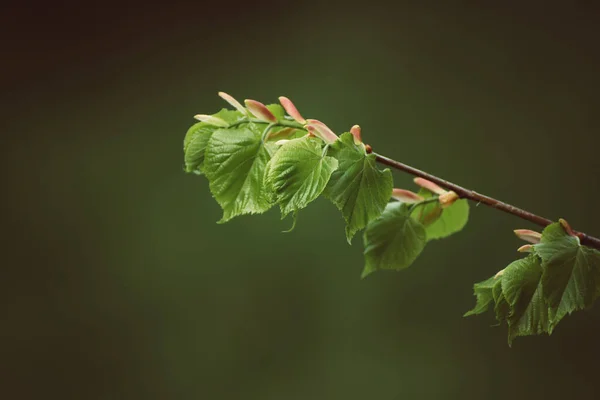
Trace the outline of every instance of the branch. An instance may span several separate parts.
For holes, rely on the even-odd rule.
[[[490,197],[465,188],[410,166],[376,153],[374,153],[378,162],[380,163],[415,176],[423,178],[433,182],[446,189],[454,191],[459,197],[477,202],[508,213],[543,227],[550,225],[553,221]],[[581,232],[574,231],[573,233],[579,238],[582,244],[595,248],[600,250],[600,239]]]

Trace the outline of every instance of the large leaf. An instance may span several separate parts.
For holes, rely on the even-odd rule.
[[[219,127],[204,122],[200,122],[191,126],[186,133],[184,140],[184,157],[186,172],[201,173],[202,166],[204,160],[206,147],[211,136]],[[224,120],[230,124],[237,122],[245,118],[240,112],[225,109],[221,109],[218,113],[212,115]]]
[[[474,294],[476,297],[476,304],[474,308],[464,314],[464,317],[481,314],[487,310],[490,304],[494,301],[493,290],[494,285],[500,280],[496,277],[492,277],[484,281],[474,284],[473,288],[474,290]]]
[[[265,146],[262,140],[262,126],[248,125],[232,129],[219,129],[213,133],[207,145],[204,170],[209,181],[212,194],[223,209],[223,216],[219,223],[225,222],[236,216],[247,214],[254,214],[266,212],[272,206],[271,197],[264,183],[264,178],[266,167],[273,151],[269,146]]]
[[[567,314],[590,307],[598,296],[600,288],[600,252],[581,245],[578,238],[567,234],[558,222],[545,228],[543,232],[541,242],[535,246],[535,252],[543,259],[543,273],[542,280],[545,297],[550,307],[551,321],[551,330]]]
[[[515,261],[505,268],[502,277],[502,292],[510,308],[510,312],[507,318],[509,329],[509,345],[513,339],[518,336],[533,335],[549,332],[549,323],[548,306],[544,299],[541,279],[542,275],[542,267],[538,256],[532,254],[525,258]]]
[[[450,206],[444,209],[440,207],[439,203],[431,203],[417,207],[413,212],[412,216],[425,225],[427,234],[427,240],[441,239],[449,236],[463,229],[468,221],[469,213],[469,205],[467,199],[459,199]],[[419,194],[426,199],[434,195],[426,189],[420,189]]]
[[[341,212],[347,224],[346,229],[347,240],[350,242],[355,233],[368,225],[372,221],[381,215],[391,196],[393,185],[392,173],[388,168],[382,171],[377,168],[375,154],[366,154],[364,144],[356,145],[351,133],[344,133],[331,146],[329,153],[339,161],[339,167],[332,175],[331,179],[324,192],[325,196],[333,202]]]
[[[425,227],[418,221],[410,217],[407,205],[399,202],[390,202],[386,207],[382,215],[367,226],[364,235],[365,251],[365,265],[362,276],[366,276],[374,271],[383,269],[400,270],[409,267],[422,251],[426,243],[426,236]]]
[[[294,213],[305,207],[322,193],[330,178],[332,173],[338,166],[338,162],[335,158],[327,156],[323,153],[322,142],[318,139],[306,136],[302,138],[290,140],[279,149],[268,164],[266,175],[266,181],[281,209],[282,217],[290,213]]]

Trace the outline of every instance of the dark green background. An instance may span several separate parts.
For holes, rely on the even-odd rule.
[[[600,69],[598,12],[571,3],[567,8],[516,5],[453,6],[314,4],[275,2],[154,6],[150,4],[86,6],[63,3],[8,5],[2,12],[1,110],[2,260],[0,318],[0,392],[3,398],[120,399],[593,399],[599,397],[600,312],[597,308],[566,318],[552,336],[520,338],[509,349],[504,328],[492,328],[492,315],[466,319],[460,316],[473,305],[472,286],[519,257],[512,229],[534,226],[483,206],[471,208],[471,221],[463,232],[444,241],[431,242],[412,268],[399,273],[378,273],[363,280],[360,236],[347,246],[341,214],[323,198],[301,213],[295,232],[281,235],[291,221],[280,221],[277,211],[216,225],[221,213],[202,178],[182,173],[182,138],[195,113],[213,113],[226,104],[215,95],[220,89],[238,97],[273,102],[282,94],[292,98],[305,116],[321,119],[338,133],[360,123],[364,139],[379,152],[553,219],[564,217],[579,230],[600,236],[598,132]],[[411,177],[395,172],[395,186],[411,188]]]

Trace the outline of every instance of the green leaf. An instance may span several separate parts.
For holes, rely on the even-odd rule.
[[[285,111],[281,105],[277,104],[268,104],[270,105],[266,105],[267,109],[279,120],[283,120],[285,116]]]
[[[184,157],[186,172],[195,172],[199,173],[204,160],[206,146],[210,137],[213,133],[218,128],[212,125],[207,124],[203,122],[199,122],[190,127],[186,135],[186,139],[184,141]]]
[[[543,273],[542,280],[545,297],[550,307],[551,323],[551,330],[567,314],[590,307],[598,296],[600,288],[600,252],[581,245],[578,238],[567,234],[559,223],[554,223],[545,228],[542,234],[541,243],[535,245],[535,251],[543,260]]]
[[[204,160],[206,147],[211,136],[219,127],[204,122],[200,122],[191,126],[186,133],[184,140],[184,159],[186,172],[191,172],[200,173]],[[245,117],[239,112],[226,109],[223,109],[212,116],[220,118],[231,124],[243,119]]]
[[[413,212],[413,217],[425,224],[427,235],[427,241],[431,240],[444,238],[462,230],[468,221],[469,213],[469,205],[467,199],[459,199],[449,207],[442,209],[438,203],[430,203],[416,208]],[[432,197],[432,193],[425,189],[420,189],[419,194],[426,199]]]
[[[331,145],[329,153],[339,161],[339,168],[333,173],[324,193],[326,197],[332,201],[342,213],[347,224],[346,229],[346,235],[349,243],[356,232],[364,228],[372,221],[381,215],[391,196],[393,185],[392,173],[388,168],[382,171],[377,168],[374,154],[366,154],[364,144],[356,145],[351,133],[344,133]]]
[[[333,172],[338,166],[338,161],[334,158],[325,155],[322,149],[322,143],[319,139],[308,137],[294,139],[284,144],[275,154],[267,166],[266,179],[267,184],[274,195],[281,208],[282,218],[291,212],[295,212],[305,207],[322,193]]]
[[[407,205],[399,202],[390,202],[386,207],[382,215],[367,226],[364,235],[365,251],[365,265],[362,275],[364,277],[376,270],[388,269],[399,270],[409,267],[422,251],[426,243],[426,235],[425,228],[421,223],[410,217]]]
[[[549,321],[548,306],[544,299],[541,279],[543,270],[538,256],[532,254],[525,258],[515,261],[505,268],[502,277],[502,292],[511,310],[507,318],[509,329],[509,345],[516,336],[534,335],[549,332]]]
[[[511,310],[510,306],[505,297],[502,291],[502,279],[497,279],[492,289],[492,293],[493,299],[495,303],[494,310],[496,317],[497,321],[500,323],[507,320]]]
[[[223,209],[223,216],[219,223],[223,223],[239,215],[263,213],[272,206],[271,197],[264,183],[264,176],[267,164],[271,157],[273,150],[270,146],[265,146],[262,141],[262,128],[253,124],[243,126],[232,129],[220,129],[215,131],[208,142],[205,160],[204,171],[210,183],[209,187],[214,197]]]
[[[463,315],[465,317],[473,315],[477,315],[486,312],[491,302],[492,303],[494,299],[493,294],[493,286],[500,280],[493,276],[487,280],[474,284],[473,288],[474,290],[474,294],[476,297],[476,304],[474,308]]]

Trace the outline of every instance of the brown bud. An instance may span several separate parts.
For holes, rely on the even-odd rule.
[[[438,199],[440,204],[441,208],[446,208],[452,205],[455,201],[459,199],[459,196],[453,191],[448,191],[448,192],[441,194]]]

